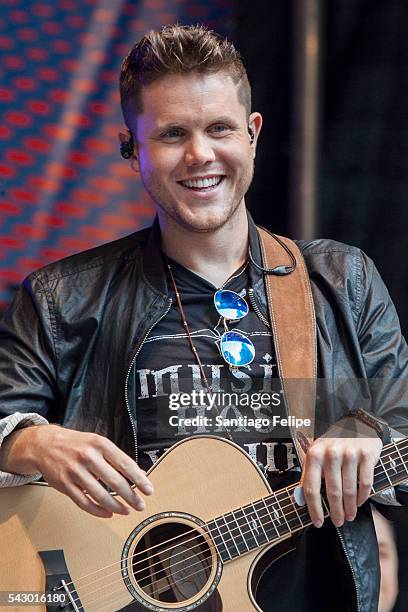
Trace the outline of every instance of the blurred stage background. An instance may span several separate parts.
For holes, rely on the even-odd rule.
[[[146,30],[168,23],[204,23],[235,41],[244,58],[253,88],[253,108],[262,112],[265,121],[256,162],[255,182],[246,201],[256,221],[275,231],[299,238],[323,236],[358,245],[373,257],[388,286],[400,314],[403,330],[408,332],[408,267],[406,231],[408,224],[408,175],[406,171],[408,148],[408,4],[403,0],[335,0],[325,3],[314,0],[139,0],[0,0],[0,179],[0,311],[10,301],[16,285],[31,271],[51,261],[116,238],[148,225],[153,215],[153,208],[118,151],[117,132],[122,125],[117,84],[120,61],[129,48]],[[407,568],[407,547],[402,542],[401,572]],[[408,609],[404,585],[398,610]]]

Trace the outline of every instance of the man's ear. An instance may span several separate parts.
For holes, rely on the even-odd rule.
[[[139,165],[138,161],[137,156],[134,149],[134,142],[132,134],[129,129],[125,128],[119,131],[118,136],[120,144],[120,153],[123,158],[127,160],[129,159],[132,170],[138,173],[139,171]]]
[[[118,132],[118,136],[120,143],[122,143],[131,139],[132,137],[132,135],[129,129],[127,128],[123,128]]]
[[[257,141],[262,127],[263,119],[261,113],[255,112],[250,114],[249,119],[248,125],[251,129],[254,136],[251,146],[253,149],[253,157],[255,157]]]

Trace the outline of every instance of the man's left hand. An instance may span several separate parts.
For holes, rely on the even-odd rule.
[[[373,484],[374,468],[379,460],[383,444],[379,438],[333,438],[323,437],[316,440],[307,450],[302,482],[304,494],[311,519],[316,527],[321,527],[324,519],[321,494],[322,477],[324,479],[331,520],[336,527],[341,526],[345,520],[350,521],[355,518],[358,506],[362,505],[369,497]]]

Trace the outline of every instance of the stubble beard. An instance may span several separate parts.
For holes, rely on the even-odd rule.
[[[167,191],[153,181],[147,180],[142,176],[142,181],[145,189],[155,204],[159,214],[162,213],[172,222],[191,232],[200,233],[211,233],[220,229],[231,220],[232,220],[240,206],[253,180],[254,168],[254,162],[238,184],[231,198],[229,205],[225,205],[219,213],[207,215],[205,220],[200,218],[196,211],[189,209],[184,206],[178,206],[169,195]]]

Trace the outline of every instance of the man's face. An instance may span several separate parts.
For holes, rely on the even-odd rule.
[[[137,159],[133,161],[133,168],[140,173],[144,186],[156,204],[161,222],[168,222],[170,218],[179,225],[191,231],[210,232],[222,227],[233,215],[239,206],[244,206],[244,196],[252,181],[256,139],[262,123],[260,113],[252,113],[249,122],[254,132],[255,140],[251,147],[248,131],[248,122],[245,109],[238,99],[237,87],[229,76],[222,72],[213,74],[169,75],[144,88],[142,94],[143,113],[138,116],[131,128],[135,139]]]

